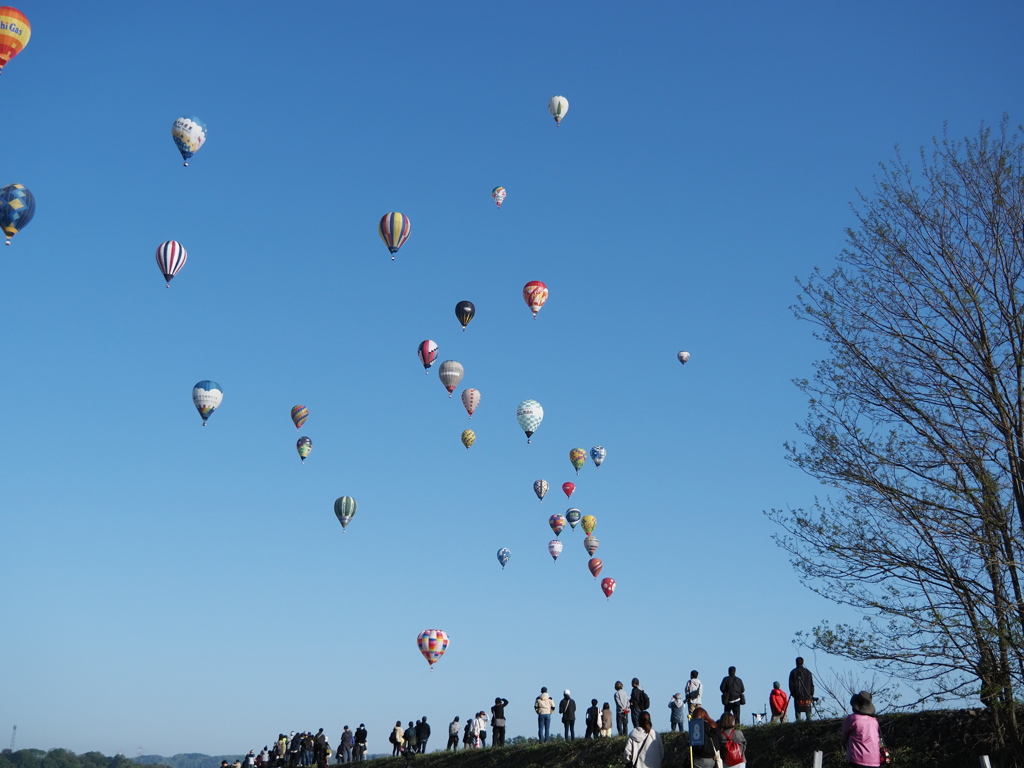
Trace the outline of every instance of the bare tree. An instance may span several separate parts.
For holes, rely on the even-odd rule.
[[[815,335],[827,345],[829,357],[816,363],[814,378],[797,382],[810,399],[803,445],[786,445],[789,460],[836,491],[809,509],[773,510],[767,514],[785,530],[775,539],[789,554],[804,583],[818,594],[861,612],[861,623],[819,624],[806,634],[810,646],[853,660],[910,683],[922,700],[978,698],[989,708],[994,728],[1016,763],[1024,765],[1015,695],[1024,681],[1024,594],[1021,583],[1024,512],[1024,147],[1005,119],[997,132],[983,125],[978,135],[958,143],[945,136],[920,154],[916,169],[898,150],[894,162],[882,165],[872,195],[863,194],[838,267],[828,275],[817,270],[806,283],[794,313],[816,325]]]

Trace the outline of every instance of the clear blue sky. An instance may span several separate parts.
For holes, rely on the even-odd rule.
[[[824,618],[850,618],[799,585],[761,510],[809,504],[823,489],[783,460],[806,406],[790,379],[806,376],[823,350],[790,312],[801,277],[832,265],[854,220],[849,205],[897,143],[912,153],[943,130],[962,137],[1005,113],[1019,120],[1021,4],[1011,2],[795,3],[210,3],[195,11],[175,3],[21,1],[33,38],[0,79],[5,114],[2,183],[23,182],[37,197],[36,219],[0,255],[0,355],[5,362],[0,521],[3,640],[0,644],[0,744],[17,724],[20,746],[74,750],[232,753],[260,747],[282,730],[368,724],[371,751],[385,750],[388,725],[426,715],[436,728],[508,697],[509,735],[534,733],[533,699],[541,686],[610,701],[613,681],[638,676],[653,697],[656,727],[667,728],[667,702],[695,667],[712,689],[734,663],[756,710],[792,666],[794,633]],[[567,549],[553,564],[546,518],[569,507],[557,488],[569,478],[579,485],[572,503],[598,519],[599,555],[619,589],[608,602],[587,571],[582,530],[561,534]],[[416,360],[416,343],[430,337],[467,371],[454,399]],[[170,123],[181,114],[204,118],[210,138],[185,169],[170,138]],[[380,215],[396,209],[412,218],[412,235],[393,263],[375,231]],[[189,262],[166,290],[152,254],[168,238],[186,245]],[[200,379],[220,382],[225,400],[204,430],[189,395]],[[452,643],[432,672],[415,648],[418,631],[443,627]],[[514,421],[517,402],[538,399],[547,415],[530,446]],[[307,404],[313,455],[300,466],[288,409]],[[524,282],[543,279],[552,295],[535,321],[520,296]],[[567,451],[602,444],[606,463],[573,474]],[[331,509],[340,494],[358,499],[358,515],[344,534]],[[458,300],[474,300],[478,316],[463,334],[452,312]],[[471,423],[457,398],[464,386],[480,389],[483,400]],[[545,108],[551,95],[567,96],[571,109],[558,129]],[[531,492],[537,477],[553,485],[543,505]],[[489,196],[496,184],[509,190],[500,212]],[[458,438],[471,425],[478,440],[468,453]],[[513,552],[503,572],[494,554],[503,545]]]

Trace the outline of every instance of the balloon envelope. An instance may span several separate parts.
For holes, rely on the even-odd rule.
[[[184,166],[188,165],[188,161],[201,147],[205,143],[207,136],[207,126],[202,120],[195,116],[183,116],[176,119],[172,125],[172,137],[184,161]]]
[[[384,215],[379,223],[379,235],[392,255],[394,261],[394,256],[408,238],[411,231],[411,222],[407,217],[398,212],[392,212]]]
[[[475,442],[476,437],[474,432],[468,429],[463,431],[461,438],[463,443],[468,450]]]
[[[508,562],[511,554],[509,549],[502,547],[497,552],[497,558],[503,569]]]
[[[544,412],[542,407],[536,400],[524,400],[517,407],[516,417],[519,424],[526,434],[528,444],[530,439],[542,421],[544,416]]]
[[[417,347],[417,354],[421,363],[426,372],[436,360],[438,352],[438,345],[433,340],[425,339]]]
[[[469,323],[475,315],[475,305],[469,300],[459,301],[455,308],[455,313],[457,318],[462,326],[464,331]]]
[[[597,550],[599,545],[599,540],[594,535],[588,535],[584,541],[584,546],[589,555],[593,556]]]
[[[543,282],[537,281],[530,281],[523,287],[523,298],[532,312],[535,319],[538,312],[546,302],[548,298],[548,288]]]
[[[564,117],[568,110],[569,106],[568,100],[564,96],[557,95],[550,98],[548,107],[550,114],[555,118],[556,125],[560,125],[560,121]]]
[[[223,393],[219,384],[210,380],[204,380],[197,383],[194,387],[192,393],[193,402],[203,420],[202,422],[204,426],[207,420],[221,403],[223,398]]]
[[[581,511],[576,508],[569,508],[565,513],[566,519],[573,530],[581,519]]]
[[[441,362],[439,368],[438,377],[449,393],[449,397],[464,376],[464,368],[459,362],[452,360]]]
[[[581,527],[588,536],[593,533],[597,523],[596,517],[592,515],[585,515],[581,521]]]
[[[447,649],[449,642],[447,633],[439,629],[427,629],[420,633],[417,638],[418,647],[430,666],[437,662]]]
[[[586,461],[587,453],[585,449],[579,448],[570,449],[569,458],[572,465],[575,469],[578,476],[579,470],[583,467]]]
[[[184,265],[187,260],[187,251],[179,242],[171,240],[160,244],[156,250],[156,261],[168,287],[171,280]]]
[[[603,563],[601,559],[595,558],[591,558],[588,562],[588,567],[595,579],[598,577],[603,567]]]
[[[299,438],[296,444],[296,448],[302,462],[309,456],[312,448],[312,442],[310,438],[304,436]]]
[[[500,209],[502,203],[506,197],[506,190],[500,186],[493,189],[492,192],[492,196],[494,199],[498,208]]]
[[[601,581],[601,588],[607,598],[610,598],[616,587],[616,583],[614,579],[607,577]]]
[[[6,235],[6,244],[10,245],[12,238],[31,221],[34,215],[35,205],[34,197],[28,189],[20,184],[11,184],[0,188],[0,227]]]
[[[556,536],[559,536],[566,523],[566,518],[562,515],[556,513],[549,518],[549,525]]]
[[[464,405],[471,419],[481,400],[481,396],[478,390],[470,388],[463,391],[461,398]]]
[[[594,446],[590,451],[590,456],[596,467],[600,467],[606,457],[607,453],[606,449],[600,446]]]
[[[571,482],[567,482],[562,484],[562,489],[568,499],[571,497],[575,489],[575,484]]]
[[[309,412],[307,407],[303,405],[296,405],[291,409],[290,416],[297,430],[301,428],[308,418]]]
[[[348,496],[338,497],[334,504],[334,510],[337,517],[344,530],[351,521],[356,513],[357,504],[354,498]]]
[[[541,502],[548,491],[549,485],[547,481],[542,479],[534,481],[533,488],[535,493]]]
[[[563,543],[556,539],[549,542],[548,549],[549,553],[555,561],[561,553],[563,549]]]
[[[690,358],[690,353],[686,351],[681,351],[677,353],[677,358],[680,363],[685,365]]]
[[[15,8],[3,5],[0,9],[0,70],[28,44],[31,34],[31,27],[26,16],[22,12]]]

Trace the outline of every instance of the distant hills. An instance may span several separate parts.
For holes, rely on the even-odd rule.
[[[226,760],[230,763],[244,758],[245,754],[211,756],[199,753],[180,753],[170,757],[166,757],[158,755],[144,755],[133,758],[133,762],[143,765],[164,765],[173,768],[219,768],[222,761]]]

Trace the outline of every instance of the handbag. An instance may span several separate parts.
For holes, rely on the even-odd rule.
[[[891,765],[892,761],[891,755],[889,750],[885,745],[880,745],[880,761],[879,765],[884,766]]]
[[[723,764],[721,756],[718,750],[714,748],[714,762],[716,768],[723,768]]]

